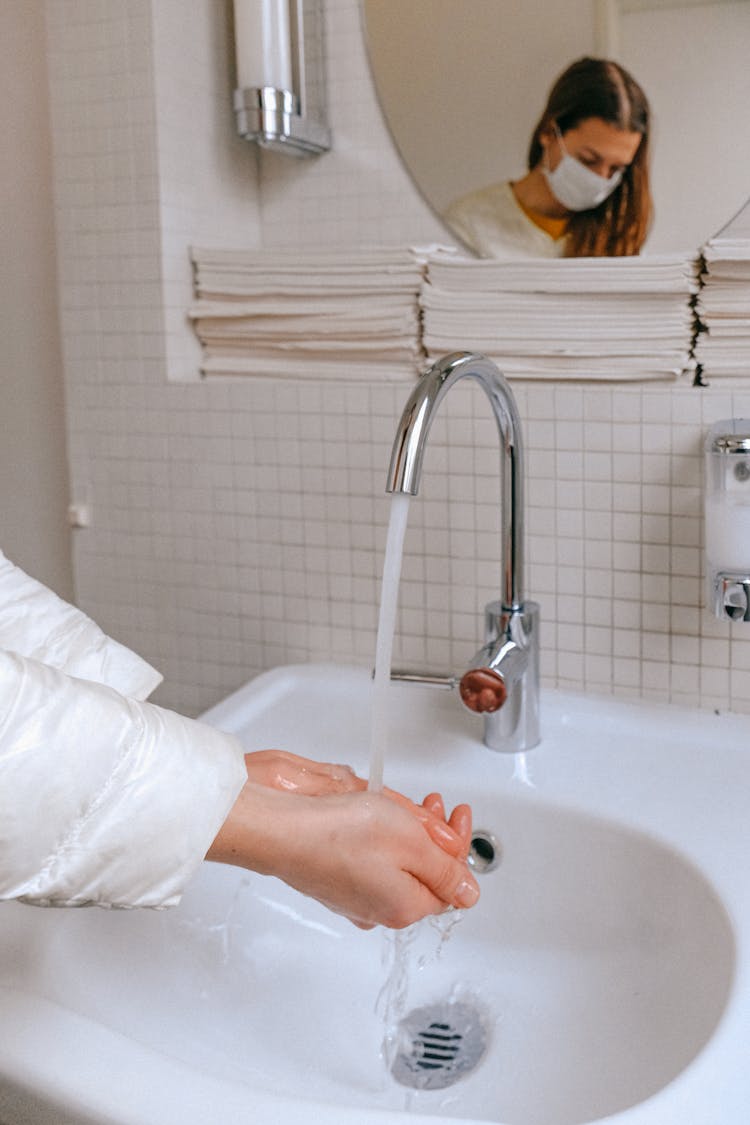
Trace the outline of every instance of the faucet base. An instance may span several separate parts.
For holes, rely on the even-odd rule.
[[[484,741],[488,748],[500,752],[517,753],[532,749],[540,742],[539,689],[539,630],[540,610],[537,602],[527,601],[521,609],[509,611],[500,600],[488,604],[485,613],[487,644],[482,652],[499,649],[510,640],[527,654],[524,671],[510,684],[507,698],[501,709],[485,713]]]

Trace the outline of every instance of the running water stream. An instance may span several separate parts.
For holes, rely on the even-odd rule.
[[[378,627],[372,700],[370,763],[368,789],[374,792],[382,791],[385,757],[389,742],[389,694],[393,645],[404,540],[408,519],[410,495],[393,492],[384,561]],[[385,982],[375,1005],[384,1022],[383,1056],[389,1071],[394,1064],[398,1041],[398,1025],[405,1013],[412,967],[410,954],[418,933],[427,924],[435,931],[437,942],[430,955],[420,957],[415,968],[421,969],[432,959],[438,957],[453,928],[462,917],[461,910],[433,917],[387,936],[386,942],[386,959],[390,961]]]
[[[372,705],[370,759],[368,787],[371,791],[378,792],[382,791],[385,754],[388,746],[388,694],[390,683],[393,643],[404,541],[408,518],[410,495],[403,493],[393,493],[384,562],[376,650]]]

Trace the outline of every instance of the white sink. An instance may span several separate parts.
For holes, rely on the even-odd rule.
[[[479,1015],[488,1040],[484,1058],[458,1081],[440,1090],[414,1090],[394,1081],[381,1055],[384,1017],[376,1007],[394,942],[381,931],[362,932],[277,882],[207,864],[175,911],[159,912],[56,911],[6,904],[0,910],[0,1121],[147,1123],[403,1123],[417,1113],[426,1121],[490,1121],[512,1125],[574,1125],[607,1119],[630,1125],[745,1125],[750,1097],[746,1044],[750,1028],[750,996],[744,984],[750,928],[750,882],[744,872],[750,850],[750,759],[744,719],[546,692],[542,744],[519,761],[493,753],[480,744],[481,722],[464,712],[454,694],[400,684],[392,689],[392,748],[384,779],[417,798],[439,786],[449,804],[468,798],[475,809],[475,827],[495,835],[502,860],[481,878],[481,903],[458,920],[443,943],[430,922],[415,928],[407,960],[405,1013],[424,1007],[448,1014],[456,997]],[[239,734],[248,748],[279,747],[367,770],[370,681],[365,670],[309,666],[274,670],[210,711],[208,721]]]

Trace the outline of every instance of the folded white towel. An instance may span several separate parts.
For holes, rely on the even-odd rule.
[[[464,346],[488,354],[509,378],[576,380],[637,380],[674,379],[693,370],[690,352],[694,329],[692,302],[699,283],[696,262],[681,255],[608,259],[564,259],[505,262],[444,257],[438,253],[428,259],[426,276],[420,295],[423,318],[423,339],[429,359]]]
[[[696,304],[697,315],[703,330],[697,337],[695,348],[696,361],[700,364],[704,381],[747,379],[749,373],[747,358],[750,345],[750,230],[744,230],[742,222],[734,221],[730,233],[721,234],[710,240],[703,248],[703,282]]]
[[[533,259],[518,261],[479,260],[436,253],[427,258],[427,277],[438,288],[476,292],[480,291],[530,293],[566,293],[580,297],[590,294],[613,293],[630,293],[641,294],[658,292],[687,293],[696,291],[698,286],[696,260],[680,255],[661,255],[617,258]]]
[[[256,375],[383,380],[416,376],[428,360],[455,350],[471,349],[488,354],[513,378],[634,380],[676,377],[691,370],[691,347],[694,329],[693,300],[699,284],[696,262],[681,255],[604,259],[565,259],[506,262],[468,258],[444,247],[379,247],[351,249],[275,250],[192,250],[197,298],[189,313],[204,349],[203,372],[208,375]]]
[[[418,297],[426,256],[436,248],[377,247],[348,250],[214,250],[197,248],[192,251],[197,299],[188,311],[203,347],[202,371],[207,375],[261,375],[297,378],[372,380],[415,378],[424,362]]]

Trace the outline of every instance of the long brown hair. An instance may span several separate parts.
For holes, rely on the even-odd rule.
[[[562,134],[589,118],[597,117],[621,130],[639,133],[641,138],[636,154],[615,191],[595,209],[570,214],[566,237],[566,257],[637,255],[646,238],[652,217],[653,208],[649,182],[649,134],[650,112],[647,98],[640,86],[624,68],[612,60],[584,57],[568,67],[553,85],[544,111],[533,133],[528,154],[528,169],[536,168],[545,153],[539,137],[555,122]]]

